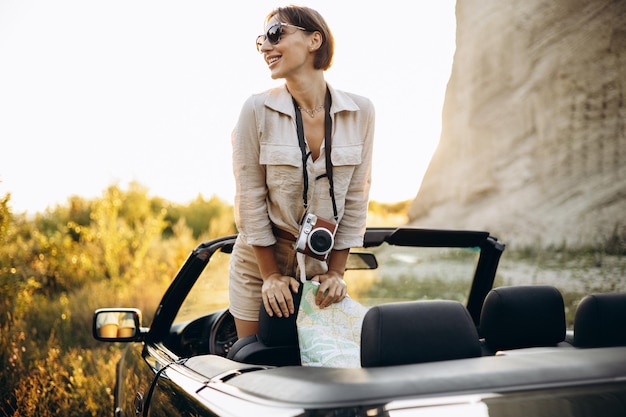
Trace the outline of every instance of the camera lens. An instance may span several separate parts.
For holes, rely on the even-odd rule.
[[[308,240],[308,246],[311,251],[312,252],[318,255],[324,255],[332,248],[334,240],[332,235],[329,230],[321,228],[315,230],[310,234]]]

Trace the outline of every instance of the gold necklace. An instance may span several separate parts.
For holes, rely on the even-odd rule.
[[[312,109],[307,109],[300,106],[298,106],[298,109],[305,112],[306,113],[312,118],[314,118],[316,114],[323,110],[324,108],[324,104],[322,104]]]

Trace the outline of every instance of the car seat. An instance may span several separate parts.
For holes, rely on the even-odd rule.
[[[481,313],[479,332],[484,339],[485,354],[493,354],[498,351],[533,347],[572,346],[565,342],[566,327],[564,301],[561,294],[557,288],[546,285],[524,285],[494,288],[488,293],[484,301]]]
[[[425,300],[408,302],[390,303],[372,307],[366,314],[363,321],[361,337],[361,367],[376,367],[439,361],[475,357],[481,356],[481,347],[474,323],[466,308],[460,302],[443,300]]]
[[[626,293],[597,293],[586,296],[582,299],[577,308],[574,321],[574,346],[587,348],[596,347],[626,346]]]
[[[296,314],[291,314],[288,318],[270,317],[262,304],[259,313],[259,333],[247,336],[236,341],[227,354],[227,358],[240,362],[249,364],[279,366],[296,365],[301,365],[300,353],[297,334],[296,320],[301,298],[303,285],[300,285],[299,292],[294,295],[294,305]]]

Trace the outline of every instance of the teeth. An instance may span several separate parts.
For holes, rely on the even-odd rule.
[[[279,57],[272,57],[274,58],[270,58],[268,61],[269,64],[271,64],[277,61],[278,59],[279,61]]]

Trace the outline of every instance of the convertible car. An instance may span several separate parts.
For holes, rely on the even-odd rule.
[[[550,285],[497,286],[496,273],[505,245],[487,232],[404,228],[368,228],[363,247],[351,252],[345,277],[350,297],[367,308],[360,331],[360,367],[344,368],[302,366],[294,314],[288,319],[270,318],[260,309],[260,333],[237,340],[233,318],[228,309],[228,261],[236,236],[228,236],[200,244],[191,253],[163,297],[149,327],[142,327],[140,310],[131,308],[103,308],[94,312],[93,336],[100,341],[128,343],[117,367],[114,412],[115,416],[292,416],[310,417],[343,416],[626,416],[626,293],[590,293],[579,302],[572,328],[566,328],[564,302],[560,290]]]

